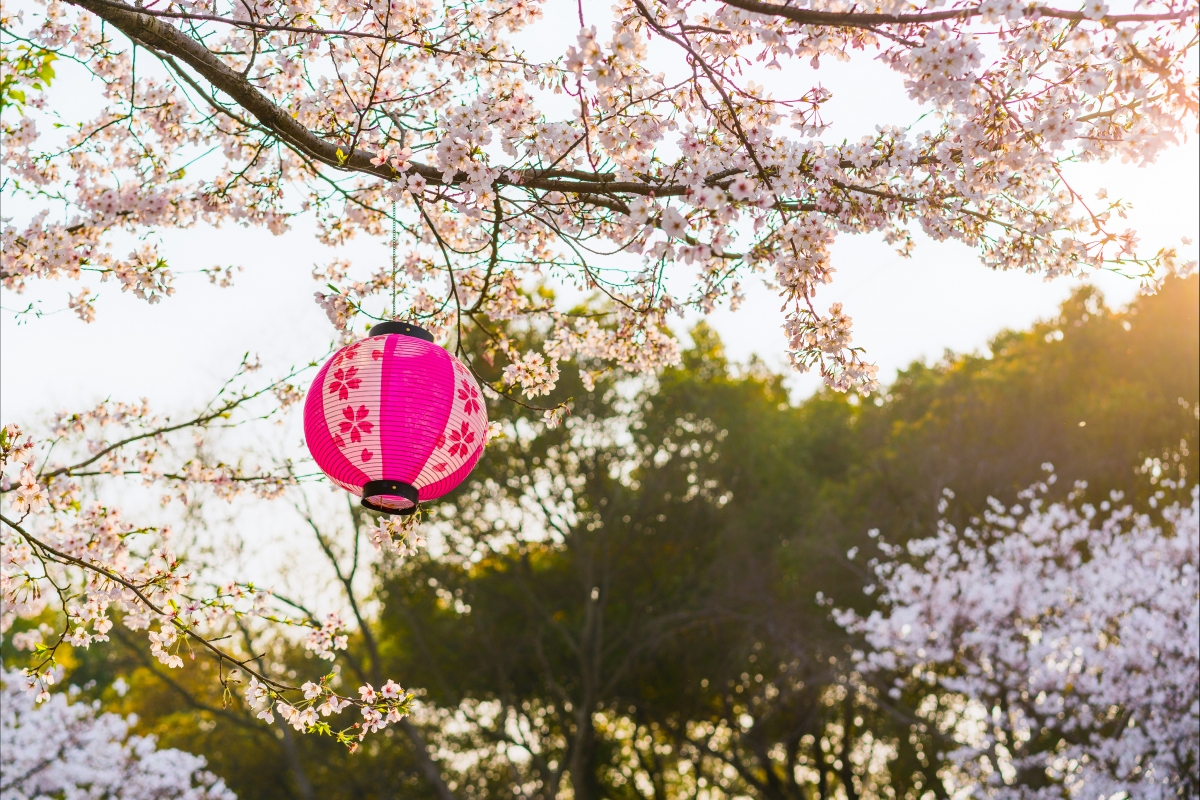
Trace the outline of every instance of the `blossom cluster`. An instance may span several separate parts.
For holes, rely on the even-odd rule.
[[[246,703],[260,719],[273,724],[277,712],[285,723],[300,732],[316,732],[334,736],[354,750],[367,734],[380,731],[408,715],[413,695],[390,679],[378,691],[368,682],[358,688],[358,702],[354,703],[332,691],[329,687],[335,676],[331,673],[317,683],[307,682],[300,687],[303,697],[293,702],[287,702],[269,685],[252,677],[244,692]],[[361,720],[339,731],[333,731],[326,718],[339,714],[352,704],[359,707]]]
[[[347,649],[348,643],[348,637],[342,632],[346,626],[337,613],[330,613],[320,625],[313,624],[311,631],[304,644],[306,650],[312,652],[322,659],[332,661],[336,657],[335,651]]]
[[[416,515],[381,517],[366,528],[365,533],[368,541],[376,551],[387,551],[401,558],[409,557],[418,553],[420,549],[426,546],[426,539],[417,531],[421,513],[417,511]]]
[[[5,670],[0,675],[0,769],[4,776],[4,797],[19,800],[49,797],[119,797],[134,800],[234,800],[235,796],[221,780],[206,770],[205,758],[175,749],[159,749],[153,736],[131,735],[132,720],[112,713],[97,713],[97,705],[79,701],[71,703],[66,693],[59,693],[39,704],[25,688],[26,678],[19,671]]]
[[[839,623],[863,636],[868,650],[857,655],[861,672],[881,682],[893,701],[905,699],[921,711],[921,721],[959,746],[952,754],[960,784],[977,787],[980,797],[1191,797],[1198,790],[1195,768],[1200,750],[1200,494],[1194,486],[1189,501],[1171,503],[1157,519],[1136,512],[1116,495],[1096,506],[1079,502],[1044,503],[1041,484],[1010,507],[993,500],[991,511],[961,531],[943,521],[934,537],[909,542],[906,548],[881,542],[885,558],[874,566],[882,608],[864,618],[851,611],[834,611]]]

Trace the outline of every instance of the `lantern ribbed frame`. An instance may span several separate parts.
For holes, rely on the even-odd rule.
[[[452,490],[469,474],[482,454],[489,422],[478,384],[463,363],[435,343],[426,331],[406,323],[384,323],[373,328],[369,337],[342,348],[321,368],[307,394],[304,416],[305,441],[319,468],[337,485],[363,498],[363,505],[388,514],[412,514],[418,503],[435,499]]]

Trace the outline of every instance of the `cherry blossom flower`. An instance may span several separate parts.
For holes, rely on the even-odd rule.
[[[736,200],[748,200],[755,196],[756,192],[756,183],[753,178],[746,176],[740,176],[730,183],[729,188],[730,193]]]
[[[663,211],[661,218],[661,228],[666,235],[673,238],[680,238],[685,234],[688,228],[687,221],[679,211],[673,207],[669,207]]]

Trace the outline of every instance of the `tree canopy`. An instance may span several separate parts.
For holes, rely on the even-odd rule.
[[[677,365],[649,380],[603,376],[589,394],[566,375],[554,391],[580,398],[567,423],[549,428],[533,408],[517,412],[462,491],[430,513],[426,526],[437,547],[373,562],[369,593],[344,583],[362,614],[345,650],[335,652],[342,681],[380,686],[391,675],[419,693],[412,717],[351,755],[326,738],[296,736],[286,724],[252,720],[223,702],[208,678],[212,661],[200,654],[201,670],[168,671],[118,625],[119,648],[73,650],[67,680],[91,688],[119,710],[138,711],[143,729],[168,745],[199,753],[243,797],[535,797],[620,798],[948,796],[957,745],[920,719],[921,692],[872,692],[855,656],[865,638],[830,618],[833,606],[865,616],[877,608],[879,544],[927,539],[946,524],[967,528],[994,507],[1011,505],[1052,466],[1058,482],[1044,487],[1048,500],[1068,503],[1122,496],[1152,515],[1196,479],[1200,446],[1200,339],[1197,279],[1191,277],[1115,312],[1090,288],[1076,292],[1053,319],[995,336],[985,354],[948,355],[936,364],[914,363],[871,402],[827,391],[798,403],[790,401],[782,378],[758,363],[730,364],[715,333],[701,324]],[[348,575],[370,519],[354,509],[338,524],[310,517],[340,576]],[[271,657],[297,671],[310,671],[314,652],[276,639]],[[138,688],[118,699],[108,687],[119,674]]]
[[[874,364],[853,342],[849,309],[817,307],[816,291],[834,278],[829,248],[838,235],[876,233],[908,255],[916,233],[965,243],[989,266],[1055,276],[1115,268],[1154,284],[1181,261],[1174,245],[1140,248],[1136,231],[1119,229],[1127,205],[1118,198],[1085,198],[1072,184],[1070,164],[1119,158],[1145,163],[1196,127],[1195,5],[1181,0],[1146,0],[1124,14],[1096,0],[1079,9],[1011,0],[934,5],[896,0],[868,9],[827,2],[623,0],[611,8],[581,3],[565,22],[530,0],[251,4],[213,0],[129,4],[120,0],[36,0],[4,11],[4,191],[22,203],[23,220],[3,223],[3,282],[10,290],[57,277],[109,279],[151,303],[176,290],[168,255],[154,242],[154,232],[200,224],[257,226],[278,234],[299,219],[315,220],[317,237],[330,245],[390,232],[403,248],[402,263],[371,271],[340,260],[317,269],[329,286],[317,299],[344,331],[357,316],[404,316],[457,340],[472,329],[508,351],[499,322],[521,317],[554,330],[538,350],[513,350],[505,382],[535,397],[553,386],[556,361],[577,356],[643,372],[676,362],[679,348],[662,327],[674,313],[738,304],[747,278],[764,276],[785,303],[787,348],[797,369],[817,369],[831,387],[869,392],[876,384]],[[858,142],[831,137],[821,62],[875,59],[899,76],[922,119],[883,120]],[[522,291],[538,276],[609,298],[608,324]],[[99,113],[72,112],[54,101],[56,72],[79,65],[104,97]],[[69,304],[86,321],[97,312],[90,282],[71,295]],[[400,306],[387,310],[387,294],[398,289]],[[123,255],[130,235],[144,243]]]

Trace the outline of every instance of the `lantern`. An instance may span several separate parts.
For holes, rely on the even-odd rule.
[[[476,465],[485,444],[488,420],[478,385],[462,362],[434,343],[431,333],[405,322],[385,322],[370,328],[369,337],[342,348],[319,371],[306,397],[304,421],[306,443],[318,466],[336,484],[362,498],[362,506],[388,514],[412,514],[419,503],[442,496],[457,486]]]

